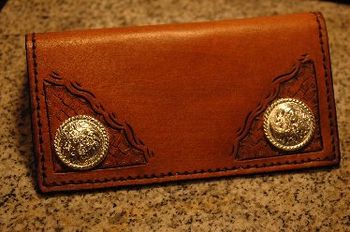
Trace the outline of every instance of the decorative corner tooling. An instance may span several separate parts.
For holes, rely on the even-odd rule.
[[[106,168],[121,167],[137,165],[143,165],[147,163],[150,157],[155,155],[136,135],[130,124],[119,121],[115,113],[108,112],[101,103],[97,100],[95,95],[91,92],[85,89],[77,82],[63,79],[57,72],[52,72],[49,76],[49,78],[44,80],[44,90],[51,141],[53,141],[57,128],[66,120],[71,117],[78,115],[89,115],[99,120],[105,127],[109,136],[109,144],[108,153],[104,161],[97,167],[100,169]],[[67,171],[66,167],[60,164],[60,162],[54,162],[54,168],[56,172],[63,172]],[[57,157],[53,155],[53,160],[58,161]]]
[[[313,137],[310,142],[306,147],[299,150],[298,153],[302,153],[313,152],[321,150],[323,146],[322,141],[319,123],[319,108],[317,83],[314,63],[307,55],[303,55],[291,69],[286,73],[275,78],[272,82],[272,86],[266,97],[258,104],[254,111],[251,111],[247,116],[242,127],[236,132],[236,140],[234,141],[233,152],[234,157],[239,160],[262,158],[276,156],[283,154],[291,154],[293,151],[282,151],[271,145],[266,138],[264,134],[264,113],[268,106],[275,100],[279,98],[293,98],[305,102],[314,114],[316,125]]]

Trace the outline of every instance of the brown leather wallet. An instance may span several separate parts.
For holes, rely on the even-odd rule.
[[[26,45],[32,112],[32,123],[36,157],[39,188],[44,192],[98,188],[247,174],[315,167],[338,165],[340,158],[335,106],[333,94],[329,52],[325,22],[320,12],[300,14],[225,21],[92,30],[69,32],[30,34],[26,36]]]

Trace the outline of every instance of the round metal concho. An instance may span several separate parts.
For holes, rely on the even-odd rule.
[[[63,122],[56,133],[54,143],[55,150],[58,157],[65,165],[73,169],[82,170],[90,169],[97,166],[105,158],[107,154],[109,143],[109,138],[105,129],[101,122],[92,117],[84,115],[79,115],[70,118]]]
[[[267,109],[264,114],[264,131],[265,135],[270,142],[276,147],[282,150],[287,151],[294,151],[300,149],[306,145],[312,138],[314,133],[315,127],[315,120],[314,116],[312,112],[306,104],[299,100],[291,98],[281,98],[272,103]]]

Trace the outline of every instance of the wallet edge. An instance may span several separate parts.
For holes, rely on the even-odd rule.
[[[100,188],[130,185],[148,184],[190,179],[199,179],[217,177],[232,176],[281,171],[302,169],[306,168],[317,167],[335,166],[340,164],[340,155],[339,140],[335,102],[329,50],[328,38],[325,20],[320,12],[312,12],[316,19],[318,26],[320,46],[322,53],[323,66],[327,91],[327,99],[328,107],[332,117],[330,120],[331,126],[332,150],[334,154],[330,154],[321,160],[310,160],[307,158],[301,162],[282,163],[270,162],[263,163],[252,166],[248,165],[245,167],[229,169],[215,168],[207,170],[196,170],[180,173],[163,174],[156,177],[152,175],[148,175],[137,177],[126,178],[122,180],[117,178],[109,180],[102,179],[101,181],[97,180],[85,183],[77,184],[68,183],[55,186],[47,185],[45,181],[46,176],[44,162],[45,164],[45,155],[42,148],[43,138],[41,128],[41,123],[38,89],[38,74],[36,58],[36,48],[35,33],[26,35],[26,40],[25,44],[26,50],[28,76],[29,80],[32,124],[32,129],[36,161],[38,185],[41,192],[45,192]],[[335,157],[330,160],[329,157]]]

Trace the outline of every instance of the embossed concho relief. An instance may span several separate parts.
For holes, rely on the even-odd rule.
[[[104,160],[107,154],[109,145],[109,137],[103,125],[99,121],[92,117],[84,115],[77,115],[79,116],[74,116],[63,122],[57,131],[55,135],[54,143],[55,151],[59,159],[67,166],[71,168],[81,170],[90,169],[95,167]]]
[[[282,98],[273,102],[267,109],[264,114],[264,132],[266,137],[270,142],[274,146],[282,150],[287,151],[294,151],[299,149],[307,145],[310,140],[312,139],[315,128],[315,120],[312,112],[305,103],[296,99],[290,98]]]
[[[123,123],[119,121],[114,113],[109,113],[100,102],[99,103],[93,93],[82,88],[80,84],[63,79],[58,73],[52,72],[49,79],[44,80],[45,99],[46,103],[52,147],[53,151],[54,169],[57,172],[65,172],[72,169],[81,170],[96,168],[101,169],[105,168],[122,167],[138,165],[145,165],[154,154],[148,148],[136,135],[131,126],[127,122]],[[76,134],[78,128],[80,135]]]
[[[267,97],[261,100],[255,109],[248,114],[242,127],[237,132],[233,148],[233,154],[236,159],[243,160],[261,158],[291,154],[298,149],[298,154],[303,153],[320,151],[323,147],[319,123],[319,109],[317,83],[314,63],[307,55],[303,55],[297,62],[288,72],[275,78],[272,83],[271,88],[266,95]],[[304,121],[309,125],[303,124],[300,135],[292,135],[294,132],[289,131],[291,136],[280,136],[283,134],[272,136],[272,133],[265,133],[268,129],[266,125],[264,129],[264,114],[271,105],[277,100],[282,98],[295,99],[299,102],[303,102],[309,111],[309,120]],[[275,125],[275,133],[279,126]],[[300,114],[299,120],[303,118]],[[276,138],[280,138],[279,142]],[[288,120],[286,117],[284,120]]]

